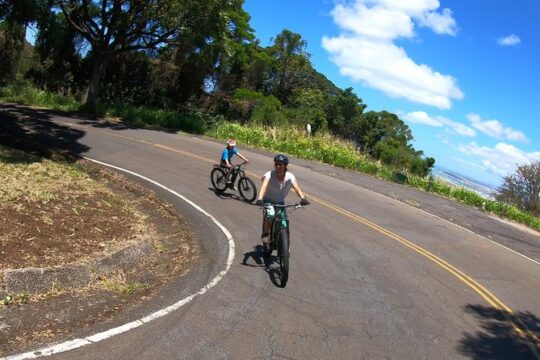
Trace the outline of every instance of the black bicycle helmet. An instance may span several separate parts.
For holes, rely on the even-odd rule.
[[[289,162],[288,157],[282,154],[277,154],[274,158],[274,162],[277,163],[281,163],[287,166]]]

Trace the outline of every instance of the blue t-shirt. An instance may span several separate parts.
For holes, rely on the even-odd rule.
[[[221,157],[221,161],[228,160],[230,163],[230,161],[234,155],[238,153],[238,152],[235,147],[229,150],[228,146],[227,148],[224,149],[224,150]]]

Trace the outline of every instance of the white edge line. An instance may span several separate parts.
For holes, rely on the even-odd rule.
[[[362,188],[370,192],[392,200],[397,201],[407,206],[409,206],[423,213],[457,227],[465,231],[482,238],[500,247],[539,265],[540,265],[540,262],[525,255],[519,252],[497,242],[483,235],[477,233],[458,224],[431,213],[421,208],[413,206],[405,202],[384,194],[378,193],[372,190],[366,188]]]
[[[418,208],[415,208],[438,219],[448,223],[468,232],[472,234],[480,237],[504,249],[522,257],[530,261],[539,265],[540,265],[540,262],[525,255],[519,252],[497,242],[484,236],[464,227],[460,225],[430,213],[422,209]]]
[[[188,303],[198,296],[202,295],[217,284],[228,272],[234,260],[235,254],[235,243],[230,233],[219,221],[196,204],[182,195],[171,189],[155,181],[137,173],[103,162],[86,157],[84,158],[99,164],[113,168],[138,177],[147,181],[171,193],[180,198],[211,219],[220,229],[224,233],[228,240],[229,252],[225,270],[221,271],[217,276],[195,293],[171,305],[146,316],[142,318],[108,330],[84,338],[67,341],[59,344],[24,353],[1,358],[0,360],[15,360],[32,359],[44,356],[49,356],[77,348],[104,340],[116,335],[129,331],[151,321],[166,315]]]

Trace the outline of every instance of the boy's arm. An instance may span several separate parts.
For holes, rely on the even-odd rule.
[[[244,156],[238,152],[237,155],[241,158],[247,163],[249,163],[249,160]]]

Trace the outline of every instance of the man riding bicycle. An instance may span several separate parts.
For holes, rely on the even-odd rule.
[[[299,204],[304,206],[309,204],[298,184],[296,178],[293,173],[287,171],[289,160],[285,155],[279,154],[274,157],[275,170],[269,171],[263,175],[261,179],[262,183],[257,200],[257,204],[265,207],[263,218],[263,228],[261,238],[265,252],[269,247],[269,232],[272,221],[276,212],[273,206],[268,203],[273,203],[284,204],[285,198],[292,187],[301,200]]]
[[[220,164],[228,169],[226,175],[226,180],[228,188],[233,186],[230,180],[230,175],[234,167],[231,162],[232,157],[237,154],[241,158],[247,163],[249,163],[249,160],[237,151],[236,146],[236,141],[233,139],[228,139],[227,146],[224,150],[222,154]]]

